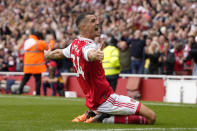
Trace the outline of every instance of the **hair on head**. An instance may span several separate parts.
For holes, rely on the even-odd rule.
[[[44,39],[44,37],[42,33],[40,32],[34,31],[33,30],[31,34],[37,36],[39,40],[40,39]]]
[[[79,29],[79,26],[82,20],[88,15],[93,15],[93,13],[83,13],[79,15],[76,20],[76,25]]]

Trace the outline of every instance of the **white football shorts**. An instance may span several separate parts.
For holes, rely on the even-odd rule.
[[[139,111],[141,104],[140,102],[133,99],[127,96],[120,95],[113,93],[115,94],[111,94],[109,98],[104,103],[100,105],[97,109],[98,112],[106,113],[114,115],[129,115],[138,114],[139,112]]]

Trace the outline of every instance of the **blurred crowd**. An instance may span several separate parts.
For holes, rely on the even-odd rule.
[[[120,65],[121,73],[158,74],[175,74],[179,75],[184,74],[191,74],[195,61],[187,57],[192,47],[197,41],[197,0],[0,0],[0,71],[23,71],[23,56],[24,52],[23,47],[24,42],[32,32],[38,32],[42,33],[43,40],[47,42],[52,39],[55,40],[55,48],[65,48],[69,44],[77,37],[78,33],[75,23],[75,19],[80,13],[89,12],[94,12],[100,21],[100,25],[102,28],[102,36],[94,41],[108,44],[112,43],[120,50]],[[65,59],[64,61],[59,61],[58,65],[60,70],[66,72],[72,71],[72,65],[69,60]]]

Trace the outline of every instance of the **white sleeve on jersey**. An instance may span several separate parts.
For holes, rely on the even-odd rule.
[[[92,44],[88,44],[83,47],[82,50],[84,58],[86,61],[89,61],[88,56],[88,51],[93,50],[97,50],[98,48],[98,46],[94,43]]]
[[[70,52],[71,44],[70,45],[62,50],[62,54],[63,53],[65,57],[70,58],[71,58]]]

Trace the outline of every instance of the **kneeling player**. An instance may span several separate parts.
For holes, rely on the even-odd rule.
[[[73,119],[72,122],[80,122],[91,123],[96,122],[109,123],[113,123],[132,124],[154,124],[154,123],[156,119],[155,113],[149,108],[137,101],[129,97],[115,94],[112,94],[107,100],[106,102],[99,106],[97,110],[96,111],[92,111],[90,110],[79,116]]]
[[[53,51],[49,50],[50,51],[45,52],[45,59],[59,59],[67,57],[71,59],[73,64],[76,75],[81,88],[86,97],[86,106],[92,111],[96,112],[96,116],[88,118],[84,117],[83,121],[87,122],[94,122],[117,123],[130,123],[153,124],[156,118],[155,113],[150,109],[139,102],[132,99],[127,96],[124,96],[115,94],[105,77],[105,73],[102,66],[102,62],[104,55],[101,49],[101,45],[94,42],[95,38],[100,36],[101,30],[98,19],[94,14],[82,14],[77,17],[76,24],[78,28],[79,32],[79,37],[73,41],[74,42],[64,49],[58,49]],[[107,113],[104,115],[101,113]]]

